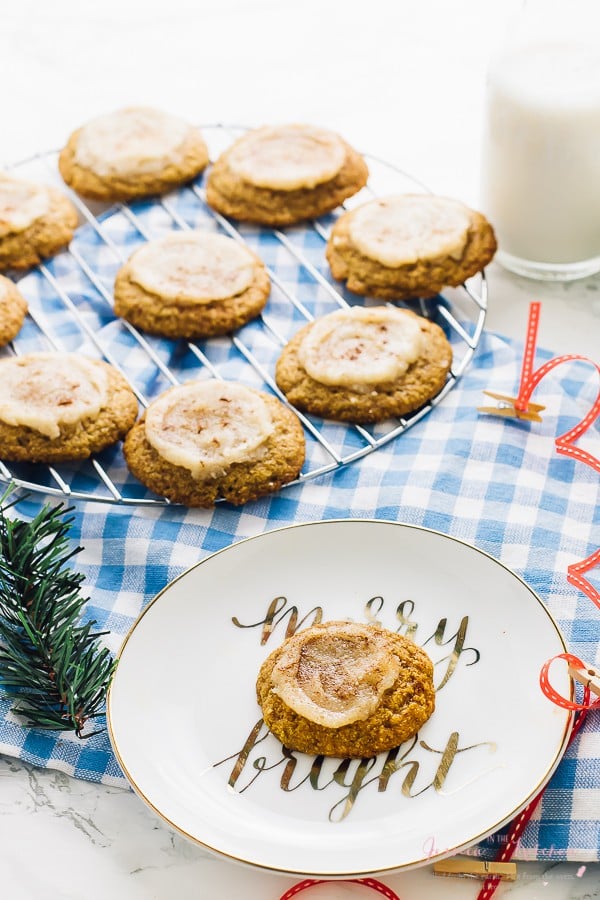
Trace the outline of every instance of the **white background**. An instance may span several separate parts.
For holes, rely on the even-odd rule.
[[[6,0],[0,6],[0,104],[1,114],[0,164],[16,161],[37,151],[61,147],[72,130],[94,115],[128,104],[152,104],[181,115],[196,123],[224,122],[244,124],[307,121],[337,129],[358,148],[383,157],[410,172],[435,191],[477,206],[486,67],[490,56],[511,31],[522,0],[209,0],[79,0]],[[494,264],[489,271],[492,293],[488,323],[491,330],[520,337],[524,332],[528,300],[545,299],[539,343],[561,352],[597,353],[600,342],[600,286],[597,278],[577,285],[539,286],[505,274]],[[590,29],[600,33],[600,3]]]
[[[360,149],[375,153],[406,169],[437,192],[477,205],[486,64],[519,5],[518,0],[181,0],[103,0],[5,0],[0,5],[0,162],[12,162],[40,150],[60,147],[74,128],[95,115],[128,104],[150,103],[198,123],[223,122],[247,124],[306,121],[336,129]],[[0,881],[11,900],[125,898],[275,900],[294,880],[239,868],[213,858],[169,832],[132,794],[70,780],[60,774],[36,771],[5,758],[0,764]],[[491,265],[489,328],[522,338],[530,299],[543,299],[540,342],[560,353],[578,352],[597,357],[600,346],[600,278],[569,285],[544,286],[510,276]],[[497,893],[531,899],[600,897],[598,867],[559,866],[521,865],[519,881]],[[427,870],[385,878],[404,900],[434,897],[476,897],[477,887],[471,882],[432,878]],[[316,889],[306,897],[359,897],[370,893],[338,884]]]
[[[107,0],[101,4],[68,0],[22,0],[4,5],[0,52],[3,83],[13,87],[2,95],[3,119],[2,158],[15,159],[41,148],[61,146],[74,128],[90,117],[124,104],[145,103],[157,105],[199,123],[219,121],[256,124],[277,121],[308,121],[336,129],[359,147],[381,155],[417,174],[439,193],[460,194],[466,202],[477,202],[480,115],[484,94],[484,75],[490,48],[517,4],[512,0],[501,3],[470,0],[402,2],[391,0],[210,0],[170,0],[142,2]]]

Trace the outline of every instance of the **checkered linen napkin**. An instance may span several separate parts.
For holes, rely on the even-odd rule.
[[[85,548],[73,563],[86,576],[87,615],[111,635],[106,639],[114,653],[144,605],[174,577],[211,553],[244,538],[288,524],[334,518],[375,518],[421,525],[470,542],[519,573],[544,600],[558,622],[571,651],[588,662],[598,662],[600,611],[566,579],[567,566],[588,556],[600,545],[600,477],[589,467],[554,453],[554,437],[574,426],[592,404],[598,391],[594,373],[580,363],[556,370],[542,382],[533,399],[546,405],[543,424],[514,423],[476,414],[484,389],[513,394],[518,386],[522,348],[494,335],[484,335],[468,372],[433,411],[397,439],[347,467],[291,487],[238,509],[220,504],[214,511],[114,506],[95,502],[76,503],[72,540]],[[179,224],[214,229],[218,226],[194,193],[187,188],[167,198],[171,207],[143,202],[135,205],[135,222],[121,212],[110,212],[103,221],[104,238],[90,225],[77,230],[70,253],[63,253],[19,283],[35,318],[28,319],[16,343],[20,352],[48,349],[35,324],[35,319],[50,331],[57,350],[80,350],[83,332],[89,352],[113,355],[145,396],[153,397],[170,383],[114,316],[111,307],[112,285],[117,268],[146,237],[157,237]],[[557,771],[522,840],[516,857],[592,861],[600,858],[598,812],[600,789],[600,716],[590,717]],[[0,752],[92,781],[127,786],[104,732],[85,741],[24,727],[0,693]],[[301,312],[282,295],[288,286],[316,316],[332,310],[331,296],[270,232],[246,227],[244,237],[279,277],[267,307],[268,320],[286,340],[305,322]],[[204,348],[207,364],[217,366],[221,376],[264,387],[252,367],[241,368],[240,355],[227,339],[213,339]],[[196,376],[200,361],[180,342],[153,342],[159,362],[183,380]],[[270,372],[279,349],[254,322],[243,329],[245,344]],[[307,259],[327,279],[322,236],[310,230],[289,230]],[[343,458],[361,446],[351,428],[326,422],[324,436]],[[147,494],[126,472],[118,447],[100,456],[130,497]],[[98,487],[83,465],[71,487],[85,493]],[[323,463],[321,446],[308,438],[308,469]],[[591,452],[600,457],[600,433],[596,428],[583,439]],[[21,515],[34,515],[43,499],[37,495],[19,505]],[[476,852],[498,849],[489,842]]]
[[[484,388],[506,393],[517,388],[522,348],[494,335],[485,335],[470,370],[438,408],[394,442],[350,466],[237,509],[220,504],[213,512],[176,509],[129,509],[90,502],[77,507],[72,537],[85,548],[74,563],[86,576],[86,590],[91,596],[87,614],[111,632],[110,645],[114,651],[142,608],[167,582],[207,555],[243,538],[287,524],[339,517],[369,517],[421,525],[463,539],[492,554],[523,577],[542,598],[559,623],[570,650],[587,661],[598,662],[600,611],[565,579],[567,566],[588,556],[600,544],[600,480],[596,471],[554,452],[553,438],[574,425],[592,404],[598,387],[589,369],[579,363],[545,379],[534,398],[547,405],[543,423],[530,425],[477,415]],[[516,858],[591,861],[599,859],[600,719],[596,714],[590,718],[558,768],[533,819],[523,837]],[[25,728],[0,697],[0,751],[38,765],[59,769],[76,777],[126,786],[105,733],[84,741]],[[586,438],[587,449],[600,456],[600,432],[596,429]],[[20,506],[22,514],[33,513],[40,504],[29,499]],[[483,854],[497,848],[492,838],[475,850]]]

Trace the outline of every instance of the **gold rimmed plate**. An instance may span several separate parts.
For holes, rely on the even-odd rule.
[[[409,525],[369,520],[331,520],[281,528],[240,542],[205,559],[167,586],[142,613],[123,645],[107,704],[110,737],[121,767],[135,790],[164,821],[202,846],[230,859],[281,872],[329,877],[355,876],[423,865],[466,848],[507,823],[544,785],[560,760],[568,737],[570,714],[547,701],[537,681],[543,661],[566,649],[558,627],[537,595],[518,576],[484,552],[441,533]],[[254,686],[262,660],[290,633],[316,621],[343,618],[375,622],[406,635],[425,648],[435,664],[436,710],[417,736],[394,750],[368,760],[324,759],[286,750],[263,726]],[[571,684],[566,673],[555,681],[557,689],[568,695]]]

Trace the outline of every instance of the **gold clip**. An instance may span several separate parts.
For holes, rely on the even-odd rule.
[[[523,420],[542,422],[540,411],[544,410],[546,406],[529,402],[525,411],[519,410],[516,406],[517,398],[488,391],[482,392],[488,396],[499,401],[496,406],[482,407],[478,407],[478,412],[505,417],[511,417]]]
[[[450,877],[463,877],[484,879],[491,876],[495,876],[504,881],[513,882],[517,879],[517,867],[515,863],[507,862],[498,862],[455,857],[437,862],[433,864],[434,875]]]
[[[578,668],[571,665],[568,666],[568,672],[571,677],[590,689],[591,692],[600,697],[600,670],[594,666],[585,664],[582,668]]]

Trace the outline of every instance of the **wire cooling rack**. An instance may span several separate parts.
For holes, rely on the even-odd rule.
[[[303,324],[336,308],[365,302],[333,281],[323,252],[335,214],[284,231],[246,226],[229,220],[207,207],[202,178],[162,198],[109,206],[86,202],[65,188],[57,172],[57,152],[41,153],[11,168],[15,175],[60,186],[68,194],[80,214],[80,226],[68,248],[21,278],[18,285],[29,303],[29,314],[20,335],[0,355],[17,354],[38,350],[82,351],[105,359],[124,374],[143,408],[164,389],[200,375],[236,380],[272,393],[288,404],[274,382],[275,361],[286,342]],[[226,234],[257,252],[266,264],[273,288],[263,314],[231,336],[202,342],[172,341],[147,335],[114,315],[112,287],[117,270],[143,242],[160,237],[170,230],[204,228]],[[453,347],[453,363],[445,385],[434,399],[410,415],[369,427],[346,425],[297,413],[304,427],[307,444],[306,462],[296,483],[317,477],[358,460],[399,437],[440,403],[462,375],[473,357],[483,330],[487,307],[487,287],[484,273],[432,300],[401,304],[441,324]],[[169,501],[153,494],[129,474],[118,444],[85,462],[51,466],[0,462],[0,479],[31,491],[75,499],[134,505],[167,505]],[[366,154],[370,172],[369,184],[344,205],[349,209],[383,193],[426,192],[425,186],[393,165]],[[201,127],[214,160],[245,128],[220,124]]]

